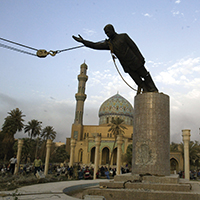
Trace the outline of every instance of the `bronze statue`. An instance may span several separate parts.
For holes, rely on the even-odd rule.
[[[143,89],[143,92],[158,92],[158,90],[153,81],[149,73],[144,66],[145,62],[144,58],[136,45],[132,40],[126,33],[120,34],[116,33],[113,26],[109,24],[104,27],[105,34],[110,38],[102,42],[93,42],[85,40],[79,35],[79,37],[73,36],[72,36],[77,42],[81,42],[82,43],[87,47],[94,49],[101,50],[111,50],[112,54],[113,52],[119,60],[125,72],[128,73],[138,86],[138,87]]]

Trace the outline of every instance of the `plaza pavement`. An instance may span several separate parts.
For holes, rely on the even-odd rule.
[[[108,180],[104,179],[97,179],[95,180],[84,180],[68,181],[58,182],[44,183],[27,186],[22,187],[17,189],[17,193],[21,195],[18,196],[18,200],[52,200],[50,199],[55,200],[57,199],[62,200],[76,200],[79,198],[75,198],[67,195],[63,193],[63,191],[64,189],[72,186],[76,186],[76,190],[77,189],[85,184],[90,185],[94,183],[98,184],[100,182],[104,181],[104,182]],[[0,191],[0,200],[14,200],[14,198],[12,196],[13,193],[16,193],[16,190],[12,190],[14,191]],[[8,196],[1,197],[5,194],[10,195]]]

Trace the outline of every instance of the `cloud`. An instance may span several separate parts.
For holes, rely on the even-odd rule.
[[[177,4],[181,3],[181,0],[176,0],[175,3]]]
[[[142,14],[143,16],[151,18],[153,16],[148,13],[144,13],[146,14]]]
[[[170,117],[171,137],[171,141],[179,142],[182,140],[181,133],[182,129],[190,129],[192,134],[191,140],[199,140],[199,133],[198,135],[200,112],[199,114],[200,106],[199,102],[200,96],[200,57],[193,58],[189,57],[181,59],[167,67],[166,71],[162,71],[154,78],[155,82],[162,86],[164,93],[170,95]]]
[[[87,36],[91,36],[95,34],[96,32],[93,30],[85,29],[84,27],[83,31]]]
[[[73,122],[75,110],[75,101],[59,101],[44,99],[46,98],[30,101],[32,102],[19,99],[15,99],[4,94],[0,94],[1,109],[0,114],[0,120],[1,126],[4,122],[4,118],[8,115],[7,112],[16,108],[18,108],[22,111],[25,116],[24,118],[25,120],[24,124],[27,124],[27,122],[33,119],[37,120],[42,121],[42,127],[44,128],[47,126],[53,126],[56,132],[57,132],[56,141],[60,141],[65,142],[66,138],[66,137],[70,137],[71,133],[71,126]],[[23,131],[21,132],[16,134],[15,137],[19,138],[20,137],[27,137],[27,136]]]
[[[163,71],[158,74],[155,78],[157,82],[162,82],[163,84],[174,85],[181,85],[181,87],[190,88],[196,86],[198,86],[200,82],[200,77],[199,79],[198,73],[200,76],[200,57],[196,57],[198,58],[187,58],[181,59],[169,67],[168,67],[166,71]]]
[[[176,17],[174,16],[184,17],[184,14],[182,12],[175,10],[173,10],[171,11],[173,16]]]

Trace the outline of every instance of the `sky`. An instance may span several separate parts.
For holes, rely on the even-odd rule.
[[[131,0],[103,0],[99,1],[89,0],[56,0],[30,0],[26,1],[0,0],[0,37],[9,40],[37,49],[54,50],[61,50],[81,45],[71,37],[79,34],[85,39],[96,42],[107,39],[103,29],[106,24],[113,24],[117,33],[127,33],[138,46],[146,61],[145,66],[150,72],[159,91],[170,97],[170,137],[173,142],[182,142],[182,129],[191,129],[191,140],[199,141],[200,115],[200,48],[199,44],[200,38],[200,0],[194,0]],[[87,75],[86,91],[87,97],[84,108],[84,125],[98,125],[99,121],[98,112],[101,105],[105,100],[118,93],[124,97],[133,105],[136,92],[129,88],[120,77],[112,61],[109,51],[94,50],[84,47],[68,51],[64,51],[54,56],[48,55],[45,59],[0,47],[0,126],[10,111],[18,107],[26,115],[24,124],[33,119],[41,121],[42,127],[53,126],[57,134],[55,141],[65,142],[67,137],[71,136],[71,126],[74,120],[76,102],[75,97],[78,86],[77,76],[80,72],[80,65],[85,62],[88,66]],[[120,71],[125,79],[132,87],[136,88],[135,84],[129,76],[122,69],[121,65],[117,62]],[[7,45],[36,54],[35,50],[28,49],[0,40],[0,44]],[[23,131],[15,134],[17,138],[28,137]]]

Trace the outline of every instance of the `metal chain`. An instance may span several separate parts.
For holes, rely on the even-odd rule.
[[[13,44],[21,46],[27,48],[37,51],[38,51],[38,49],[31,47],[18,43],[5,39],[4,38],[0,38],[0,40],[2,40]]]
[[[2,38],[0,38],[0,40],[1,40],[17,45],[27,48],[28,48],[32,50],[37,51],[36,54],[31,53],[23,50],[18,49],[14,47],[13,47],[3,44],[0,43],[0,47],[2,47],[13,50],[23,53],[30,54],[28,55],[33,55],[41,58],[45,58],[48,55],[54,56],[59,53],[66,51],[75,49],[80,48],[85,46],[83,45],[82,45],[74,47],[61,50],[54,51],[50,50],[48,53],[46,50],[42,49],[39,49],[41,50],[31,47],[15,42]]]
[[[62,52],[65,51],[71,50],[79,48],[84,47],[84,45],[80,45],[80,46],[73,47],[61,50],[54,51],[58,53],[57,54]]]
[[[0,42],[0,47],[2,47],[12,50],[18,51],[18,52],[27,54],[35,56],[37,55],[23,50],[22,50],[12,47],[11,47],[7,45],[1,44]]]

